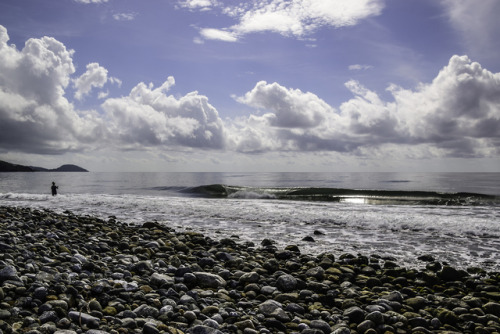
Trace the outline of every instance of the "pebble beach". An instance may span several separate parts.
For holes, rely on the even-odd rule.
[[[424,269],[402,267],[393,259],[382,254],[305,254],[295,244],[280,248],[271,240],[264,239],[258,244],[234,237],[217,240],[193,231],[177,232],[167,225],[151,222],[136,226],[122,223],[112,216],[105,220],[89,216],[78,216],[68,211],[59,214],[52,211],[13,207],[0,207],[0,333],[59,334],[178,333],[300,333],[304,334],[377,333],[500,333],[500,273],[486,271],[479,267],[459,269],[437,261],[430,255],[420,256],[418,260],[426,264]]]

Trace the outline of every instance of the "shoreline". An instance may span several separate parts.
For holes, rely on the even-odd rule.
[[[316,256],[301,253],[296,245],[278,248],[267,238],[259,245],[232,238],[216,240],[196,232],[177,232],[169,227],[150,222],[137,227],[123,224],[110,217],[107,221],[88,216],[77,216],[68,211],[60,215],[52,211],[0,206],[0,330],[4,333],[57,334],[148,333],[302,333],[306,334],[381,333],[500,333],[500,273],[476,268],[458,270],[423,256],[422,261],[428,261],[425,269],[404,268],[393,262],[374,255],[343,255],[335,257],[327,252]]]

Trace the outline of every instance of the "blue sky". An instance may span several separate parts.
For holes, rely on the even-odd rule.
[[[220,0],[65,0],[61,1],[3,0],[0,6],[0,159],[22,164],[36,164],[52,168],[64,163],[74,163],[95,171],[474,171],[500,171],[500,45],[498,41],[500,4],[497,0],[303,0],[264,0],[256,2]]]

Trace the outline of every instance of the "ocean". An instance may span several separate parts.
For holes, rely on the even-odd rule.
[[[478,267],[491,271],[500,271],[500,173],[94,173],[38,173],[0,173],[0,205],[49,209],[61,213],[67,210],[80,215],[92,215],[105,219],[112,217],[129,225],[140,225],[147,221],[156,221],[180,231],[193,230],[214,238],[234,238],[242,242],[253,242],[257,248],[264,239],[271,239],[279,247],[298,245],[302,253],[318,254],[328,252],[338,256],[345,253],[379,256],[409,267],[423,267],[426,263],[418,258],[423,255],[431,255],[435,260],[461,268]],[[53,180],[59,187],[57,196],[51,196],[50,187]]]

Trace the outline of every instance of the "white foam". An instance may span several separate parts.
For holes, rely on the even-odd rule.
[[[242,190],[243,191],[238,191],[234,193],[232,193],[228,196],[229,198],[238,199],[275,199],[276,197],[277,196],[271,194],[265,193],[260,193],[252,191],[248,191]]]
[[[500,269],[500,220],[498,209],[493,207],[394,206],[318,202],[247,199],[218,199],[129,195],[103,195],[77,194],[52,196],[36,194],[9,194],[0,194],[0,205],[10,205],[52,209],[59,212],[70,210],[77,214],[90,214],[106,219],[110,216],[116,216],[119,221],[131,224],[139,224],[154,220],[180,230],[192,228],[215,238],[238,236],[241,241],[253,241],[258,247],[263,239],[267,238],[277,241],[279,246],[297,244],[303,251],[317,254],[323,252],[362,254],[367,255],[375,253],[379,255],[395,257],[399,262],[411,266],[419,266],[424,264],[417,260],[418,255],[431,254],[437,259],[460,267],[481,266],[496,270]],[[301,241],[306,236],[312,236],[317,242]],[[323,234],[315,235],[314,230],[320,230]]]

